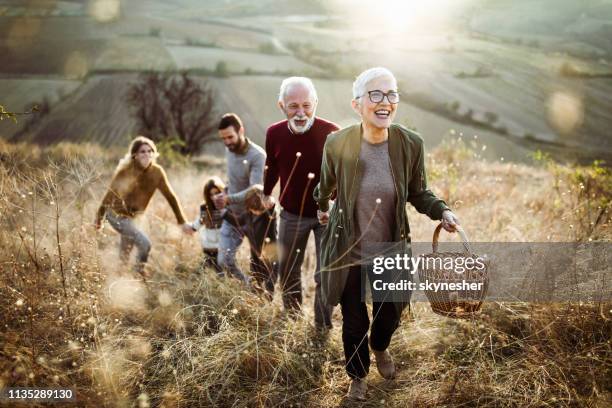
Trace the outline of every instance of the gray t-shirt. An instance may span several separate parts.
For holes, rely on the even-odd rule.
[[[228,186],[229,209],[237,215],[245,213],[246,209],[244,202],[248,188],[256,184],[263,184],[263,178],[266,155],[265,150],[256,144],[249,140],[247,150],[242,154],[240,154],[226,150],[227,172],[229,181]]]
[[[367,242],[390,242],[393,238],[393,226],[397,221],[395,220],[396,194],[390,163],[388,147],[388,141],[376,144],[371,144],[362,138],[359,159],[359,165],[362,169],[362,178],[355,181],[359,183],[359,192],[355,205],[355,239],[361,239],[351,252],[352,262],[361,262],[362,248],[367,249]],[[376,203],[379,198],[381,203]]]

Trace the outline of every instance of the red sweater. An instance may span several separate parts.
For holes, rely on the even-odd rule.
[[[337,125],[316,116],[313,126],[306,132],[302,134],[294,134],[289,128],[287,120],[273,124],[267,129],[265,148],[267,155],[264,176],[264,194],[270,195],[279,178],[281,185],[280,202],[283,209],[295,215],[301,215],[305,217],[315,218],[318,207],[313,198],[313,189],[319,182],[324,144],[328,135],[339,129]],[[311,180],[308,179],[308,173],[313,173],[315,177]],[[294,164],[296,166],[289,180]],[[303,210],[301,211],[302,201],[304,199]],[[297,158],[298,152],[302,154]]]

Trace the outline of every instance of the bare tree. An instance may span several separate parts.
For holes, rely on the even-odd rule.
[[[176,141],[175,148],[181,153],[186,155],[197,153],[203,144],[214,138],[214,132],[216,125],[214,102],[214,90],[205,82],[199,82],[190,77],[186,71],[180,74],[166,73],[149,73],[141,74],[138,82],[130,87],[127,94],[127,100],[139,124],[139,132],[157,141]]]

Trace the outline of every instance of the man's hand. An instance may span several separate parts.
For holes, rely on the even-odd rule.
[[[329,212],[323,212],[319,210],[317,210],[317,217],[319,221],[319,223],[323,225],[327,225],[329,221]]]
[[[191,225],[187,223],[183,223],[182,225],[181,223],[181,228],[184,233],[188,235],[192,235],[195,232]]]
[[[219,210],[224,209],[228,202],[227,194],[224,192],[222,192],[212,197],[215,207]]]
[[[442,214],[442,226],[446,231],[450,232],[454,232],[456,231],[456,227],[460,224],[459,220],[454,213],[450,210],[444,210]]]
[[[94,222],[94,227],[96,230],[100,230],[102,227],[102,220],[98,218],[96,218]]]
[[[271,209],[275,206],[276,202],[276,199],[271,195],[265,195],[263,199],[263,203],[266,209],[270,210]]]

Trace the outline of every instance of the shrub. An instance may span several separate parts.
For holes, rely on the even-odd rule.
[[[168,141],[174,150],[186,155],[196,154],[201,148],[202,144],[214,139],[216,124],[216,113],[214,107],[214,94],[212,89],[206,82],[200,83],[190,76],[186,71],[179,75],[174,74],[146,73],[141,75],[138,82],[132,85],[127,92],[127,100],[138,123],[138,132],[151,138],[156,141]]]
[[[214,72],[216,76],[224,78],[229,76],[229,72],[227,64],[225,61],[218,61],[215,67],[215,68]]]
[[[161,27],[150,27],[149,30],[149,36],[156,37],[161,37],[162,35],[162,31]]]

